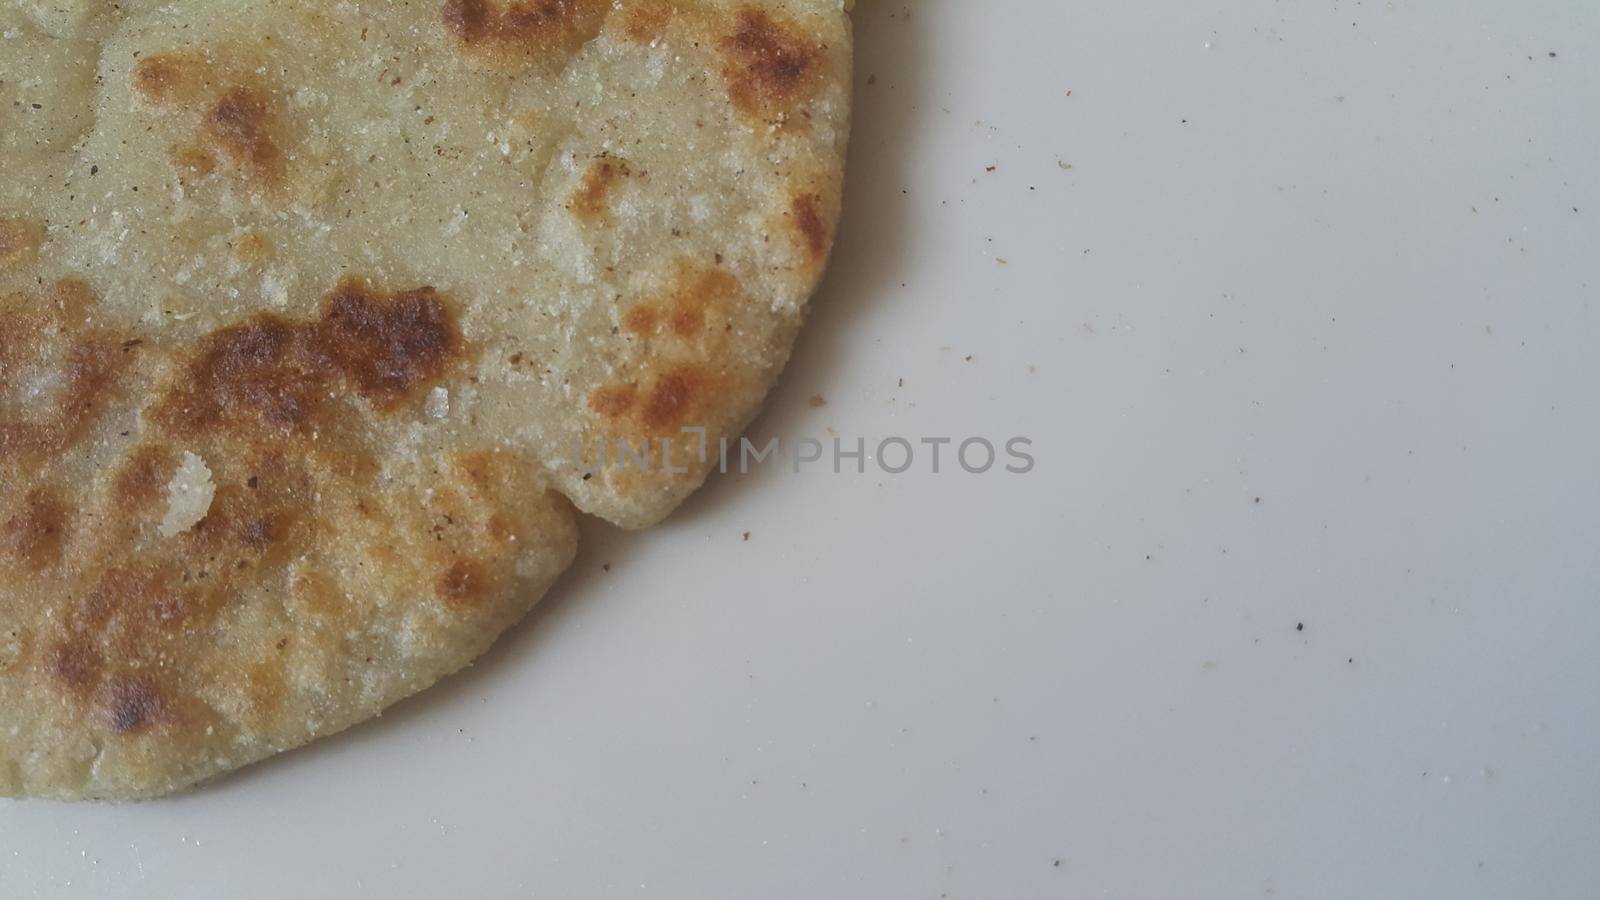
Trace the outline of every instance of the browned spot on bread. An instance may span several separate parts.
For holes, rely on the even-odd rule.
[[[661,37],[676,11],[671,0],[639,0],[621,12],[621,31],[628,40],[639,43],[647,43]]]
[[[589,396],[589,408],[635,440],[642,434],[669,434],[686,425],[701,425],[693,419],[717,391],[721,379],[714,364],[723,350],[734,312],[744,297],[740,284],[726,269],[680,258],[661,296],[631,305],[620,317],[624,331],[642,339],[635,364],[623,370],[628,379],[594,389]]]
[[[638,386],[629,384],[603,386],[590,393],[589,408],[604,418],[615,421],[633,416],[648,434],[669,434],[684,426],[694,425],[694,412],[708,399],[716,384],[716,379],[704,367],[684,363],[654,377],[641,397]]]
[[[637,388],[630,384],[602,386],[591,393],[588,404],[593,411],[607,418],[619,418],[631,410],[637,397]]]
[[[725,270],[714,267],[703,267],[680,260],[672,286],[664,300],[637,304],[622,315],[622,327],[630,333],[645,336],[669,334],[686,339],[694,338],[706,328],[708,313],[713,307],[729,307],[739,299],[740,288],[736,279]]]
[[[13,218],[0,218],[0,272],[20,269],[35,262],[42,239],[42,229],[32,222]]]
[[[391,408],[425,383],[436,380],[450,360],[461,353],[461,339],[453,317],[435,290],[427,287],[392,295],[380,295],[362,281],[347,280],[325,302],[319,340],[366,397],[381,408]]]
[[[611,0],[516,0],[507,4],[496,0],[446,0],[442,12],[443,24],[463,53],[478,61],[500,68],[516,68],[528,65],[564,61],[598,34],[611,7]]]
[[[160,723],[166,718],[168,704],[151,679],[132,677],[111,681],[102,688],[99,703],[111,730],[119,734],[135,733]]]
[[[256,419],[281,432],[295,431],[322,399],[319,387],[331,372],[307,354],[301,327],[275,317],[261,317],[254,321],[217,332],[205,340],[197,360],[191,365],[172,402],[157,413],[182,431],[195,432]]]
[[[328,402],[330,389],[345,382],[380,411],[391,411],[437,381],[463,354],[463,344],[453,316],[438,293],[429,287],[387,295],[359,279],[348,279],[324,300],[320,320],[302,323],[267,314],[208,336],[157,415],[184,433],[197,433],[222,425],[260,423],[282,435],[298,433]]]
[[[651,388],[640,417],[644,425],[655,431],[664,431],[691,424],[693,410],[701,402],[712,387],[712,379],[699,367],[685,364],[659,376]]]
[[[247,517],[238,522],[235,532],[240,543],[248,549],[258,552],[266,551],[282,533],[282,526],[278,519],[270,515]]]
[[[483,598],[488,588],[488,581],[480,565],[474,561],[462,559],[455,562],[436,581],[436,594],[450,606],[465,606],[472,605]]]
[[[133,90],[157,107],[179,111],[193,117],[194,136],[181,142],[170,151],[172,165],[183,175],[204,176],[222,162],[245,186],[275,194],[284,189],[288,180],[287,127],[280,115],[278,99],[240,52],[209,57],[197,53],[175,52],[146,57],[135,66],[131,79]]]
[[[202,54],[188,52],[170,52],[145,57],[136,64],[131,75],[132,88],[149,101],[160,104],[191,102],[209,86],[208,71],[211,66]]]
[[[793,196],[790,206],[790,222],[802,247],[813,264],[819,264],[826,258],[831,242],[828,224],[822,212],[821,199],[817,194],[806,193]]]
[[[142,510],[164,495],[176,464],[172,454],[166,448],[146,445],[136,449],[118,472],[113,483],[113,500],[117,507],[131,513]]]
[[[61,557],[69,519],[69,511],[59,491],[52,488],[36,488],[29,493],[21,510],[0,525],[0,559],[7,559],[28,571],[36,573],[58,562]]]
[[[750,118],[765,122],[783,122],[819,88],[824,49],[815,43],[791,20],[775,17],[760,7],[743,7],[735,13],[732,32],[722,40],[720,45],[724,60],[723,74],[727,83],[730,101],[739,112]]]
[[[88,283],[78,278],[64,278],[56,283],[49,294],[47,300],[55,316],[58,325],[69,328],[81,322],[90,308],[98,302],[98,298]]]
[[[271,188],[281,187],[285,174],[285,158],[273,136],[275,115],[267,94],[253,87],[239,86],[228,90],[211,106],[202,123],[202,133],[211,147],[221,156],[227,159],[252,182]]]
[[[174,168],[183,174],[195,177],[202,177],[211,173],[215,168],[215,161],[211,154],[198,146],[186,146],[175,148],[171,152],[171,162]]]
[[[283,661],[275,657],[252,665],[246,670],[245,685],[246,697],[254,723],[259,727],[272,721],[282,706],[286,690]]]
[[[282,491],[253,489],[237,484],[225,484],[218,488],[207,514],[184,539],[194,544],[196,553],[232,558],[236,565],[260,560],[286,540],[297,517],[292,492],[287,495]]]
[[[631,176],[630,167],[625,160],[608,157],[602,157],[593,161],[584,175],[580,186],[571,199],[569,208],[579,220],[589,224],[610,219],[614,199],[624,180]]]
[[[37,297],[18,295],[0,300],[0,378],[0,462],[9,457],[59,453],[81,441],[117,390],[116,376],[137,354],[141,344],[103,332],[81,330],[82,313],[93,300],[82,281],[64,280],[55,286],[41,305]],[[9,399],[7,387],[30,380],[57,386],[40,397],[25,403]]]
[[[81,692],[91,688],[98,683],[102,662],[99,654],[79,638],[62,642],[55,647],[50,657],[50,670],[52,675],[71,690]]]
[[[622,318],[622,327],[627,331],[634,334],[650,334],[657,330],[659,323],[659,311],[656,306],[642,304],[627,311]]]

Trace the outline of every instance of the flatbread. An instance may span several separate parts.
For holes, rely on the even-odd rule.
[[[829,253],[838,216],[849,112],[850,28],[841,0],[120,0],[0,0],[0,794],[129,800],[171,792],[357,723],[468,663],[535,602],[575,556],[577,509],[631,528],[658,522],[702,482],[717,456],[699,451],[746,426],[786,359]],[[653,448],[649,471],[615,450],[621,440]]]

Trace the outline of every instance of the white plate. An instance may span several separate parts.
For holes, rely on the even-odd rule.
[[[859,111],[846,222],[834,271],[759,436],[1031,438],[1038,467],[1028,475],[932,473],[846,475],[776,468],[718,481],[662,530],[628,536],[589,526],[578,566],[541,611],[475,669],[374,723],[177,800],[125,807],[0,803],[0,896],[321,898],[354,896],[1587,898],[1600,894],[1600,480],[1596,477],[1600,254],[1600,75],[1593,4],[1562,0],[1419,0],[1395,3],[863,0],[859,15]]]

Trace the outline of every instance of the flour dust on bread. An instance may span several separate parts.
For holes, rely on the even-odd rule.
[[[841,0],[179,0],[0,0],[0,794],[123,800],[165,794],[362,721],[468,663],[539,599],[575,555],[577,509],[635,528],[662,519],[706,477],[699,443],[739,433],[782,368],[829,253],[838,216],[849,109],[850,29]],[[595,470],[594,449],[621,440],[654,446],[658,464],[645,471],[614,454]]]

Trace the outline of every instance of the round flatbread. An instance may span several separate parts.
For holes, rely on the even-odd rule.
[[[546,591],[575,555],[575,509],[635,528],[662,519],[706,478],[719,440],[746,426],[785,361],[829,253],[838,216],[849,112],[850,28],[842,0],[122,0],[0,1],[0,794],[128,800],[167,793],[352,725],[470,662]]]

